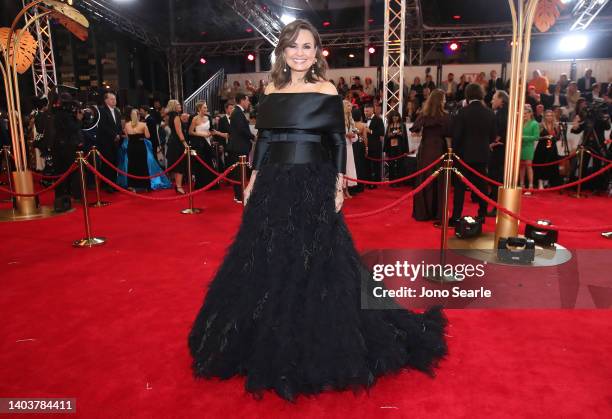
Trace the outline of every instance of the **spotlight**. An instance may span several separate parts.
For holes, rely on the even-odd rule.
[[[551,246],[555,244],[558,240],[558,231],[554,230],[550,230],[542,227],[552,226],[552,222],[549,220],[537,220],[536,224],[534,225],[527,224],[525,228],[525,237],[533,240],[537,244],[545,246]]]
[[[370,47],[369,46],[368,51],[370,54],[374,54],[376,50],[374,47]]]
[[[248,33],[252,33],[253,31],[253,29],[251,28],[247,28],[246,31]]]
[[[454,20],[460,20],[461,18],[461,16],[459,15],[454,15],[452,16]]]
[[[249,54],[248,53],[247,58],[249,61],[253,61],[255,58],[254,54]]]
[[[201,64],[206,64],[207,60],[203,57],[201,57],[199,61]]]
[[[352,53],[351,53],[347,56],[350,58],[355,58],[355,55]]]
[[[331,22],[327,21],[325,21],[322,23],[323,27],[329,27],[331,24]]]
[[[280,19],[282,23],[286,25],[296,20],[296,18],[295,17],[291,15],[283,14]]]
[[[369,18],[368,21],[369,25],[370,24],[374,23],[375,20],[373,18]]]
[[[459,48],[459,44],[455,42],[453,42],[449,44],[449,49],[454,52],[458,50]]]
[[[566,52],[573,52],[583,50],[586,46],[588,42],[587,37],[583,35],[569,35],[562,38],[559,44],[559,49]]]
[[[322,51],[322,55],[325,57],[329,56],[330,53],[329,52],[327,49],[323,49]]]

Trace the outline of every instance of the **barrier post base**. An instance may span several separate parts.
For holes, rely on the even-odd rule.
[[[198,214],[202,212],[203,211],[199,208],[187,208],[185,209],[180,211],[182,215],[183,214]]]
[[[106,201],[100,201],[96,202],[89,204],[89,207],[99,208],[101,207],[105,207],[111,204],[110,202]]]
[[[86,238],[74,241],[73,243],[73,247],[81,248],[88,247],[93,247],[102,245],[106,243],[106,239],[104,238],[92,237],[94,238]]]
[[[491,249],[495,248],[500,237],[514,237],[518,236],[519,220],[514,218],[507,214],[501,211],[497,211],[495,234]],[[499,205],[517,214],[520,214],[521,198],[522,188],[509,188],[499,187],[498,192],[498,199],[497,201]]]

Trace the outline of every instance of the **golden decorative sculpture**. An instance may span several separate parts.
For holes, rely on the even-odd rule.
[[[68,4],[53,0],[38,0],[30,3],[23,8],[14,19],[10,28],[0,28],[0,73],[3,79],[7,102],[7,110],[12,143],[12,150],[16,169],[13,173],[15,192],[21,194],[31,194],[35,191],[32,174],[28,169],[24,131],[19,90],[18,75],[26,71],[32,64],[38,43],[27,30],[39,19],[45,16],[58,21],[79,38],[83,40],[87,38],[88,21],[82,14]],[[19,218],[38,217],[41,212],[34,197],[21,197],[16,198],[16,214]],[[38,8],[38,13],[31,17],[26,17],[25,25],[20,29],[16,27],[29,9]]]
[[[510,80],[508,122],[505,151],[504,182],[498,193],[498,204],[516,213],[520,213],[521,189],[518,184],[522,138],[524,105],[526,89],[528,82],[528,67],[532,28],[535,20],[538,30],[545,31],[552,26],[559,15],[559,8],[563,6],[559,0],[508,0],[511,12],[513,28]],[[514,237],[518,235],[519,221],[498,210],[493,247],[496,247],[499,237]]]

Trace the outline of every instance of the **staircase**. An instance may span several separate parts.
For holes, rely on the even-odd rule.
[[[220,98],[225,76],[223,67],[186,99],[185,98],[183,108],[185,112],[192,114],[196,112],[196,103],[200,101],[206,102],[209,110],[209,114],[213,115],[216,110],[222,113]]]

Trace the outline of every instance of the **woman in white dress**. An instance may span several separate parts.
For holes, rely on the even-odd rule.
[[[213,149],[211,143],[213,133],[211,129],[211,121],[208,112],[208,107],[204,101],[196,103],[197,115],[193,118],[189,129],[190,141],[192,147],[201,158],[211,167],[215,168],[213,157]],[[198,163],[191,166],[196,179],[195,185],[196,189],[202,188],[215,179],[214,174],[209,170]]]
[[[352,117],[352,103],[346,100],[343,100],[344,108],[345,125],[346,133],[346,147],[347,153],[346,176],[355,179],[357,178],[357,174],[352,144],[358,140],[356,126],[355,128],[355,123]],[[345,198],[350,198],[353,197],[349,194],[348,189],[350,187],[356,186],[357,182],[345,179],[344,188],[344,194]]]

